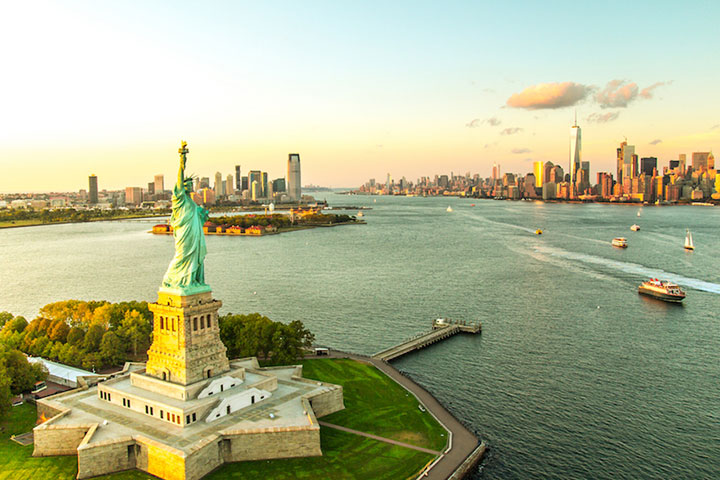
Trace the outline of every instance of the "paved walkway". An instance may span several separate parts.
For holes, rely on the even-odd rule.
[[[449,413],[439,401],[422,387],[400,373],[390,364],[374,358],[343,352],[331,350],[329,357],[334,358],[349,358],[359,361],[372,364],[402,386],[414,394],[422,403],[452,434],[452,444],[450,449],[444,453],[424,477],[430,480],[446,480],[457,470],[479,445],[479,439],[460,423],[453,415]]]
[[[439,455],[443,452],[440,452],[425,448],[382,437],[356,430],[322,421],[318,421],[320,425],[353,434],[395,445],[407,448],[434,455]]]

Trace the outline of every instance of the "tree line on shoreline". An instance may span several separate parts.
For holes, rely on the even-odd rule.
[[[246,228],[253,226],[272,226],[279,229],[284,228],[288,228],[294,225],[336,224],[349,222],[356,220],[352,217],[345,214],[330,214],[315,213],[306,215],[297,216],[294,221],[287,214],[267,214],[255,215],[251,214],[243,215],[227,215],[210,217],[209,221],[217,225],[236,226]]]
[[[79,210],[72,208],[50,209],[17,208],[19,209],[0,209],[0,222],[5,223],[12,223],[18,221],[35,221],[42,224],[61,223],[79,223],[100,220],[108,220],[117,218],[132,217],[138,216],[138,212],[126,210],[112,209],[108,210],[98,209]],[[170,213],[169,209],[163,210],[154,210],[151,212],[140,212],[144,214],[162,215],[166,215]]]
[[[147,350],[152,342],[153,318],[146,302],[120,302],[67,300],[49,304],[41,308],[37,317],[29,322],[23,317],[0,311],[0,418],[7,409],[12,396],[30,390],[35,383],[46,378],[47,374],[40,365],[32,364],[26,360],[25,355],[40,357],[71,366],[93,371],[121,365],[128,361],[145,361]],[[228,358],[256,356],[273,364],[287,364],[303,356],[303,349],[311,347],[315,336],[298,320],[286,324],[275,322],[257,313],[246,315],[227,314],[219,317],[220,338],[226,346]]]

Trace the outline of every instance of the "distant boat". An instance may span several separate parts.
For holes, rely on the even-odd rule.
[[[451,206],[448,206],[446,210],[448,212],[453,212],[453,210]]]
[[[363,217],[364,215],[362,211],[359,211],[357,215],[357,217]]]
[[[536,235],[542,235],[543,233],[544,232],[540,229],[537,229],[535,232]]]
[[[639,217],[642,216],[642,209],[639,209],[637,212],[637,216]]]
[[[640,230],[640,226],[636,224],[634,224],[629,228],[633,231],[638,231]]]
[[[623,248],[627,248],[628,244],[626,238],[622,237],[617,237],[612,240],[611,244],[616,247]]]
[[[686,235],[684,247],[687,250],[694,250],[694,245],[691,232],[687,228],[686,230]]]

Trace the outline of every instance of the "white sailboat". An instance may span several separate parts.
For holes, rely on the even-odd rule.
[[[448,212],[453,212],[453,210],[451,206],[448,206],[446,210]]]
[[[687,228],[686,230],[686,234],[684,248],[687,250],[694,250],[694,245],[691,232]]]
[[[642,209],[639,209],[637,212],[637,216],[640,217],[642,216]]]

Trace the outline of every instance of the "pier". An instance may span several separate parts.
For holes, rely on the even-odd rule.
[[[399,344],[374,354],[372,358],[387,362],[413,351],[418,350],[462,332],[476,334],[481,332],[481,325],[479,321],[475,324],[470,324],[460,321],[454,321],[447,319],[437,319],[433,321],[432,328],[429,332],[422,333]]]

